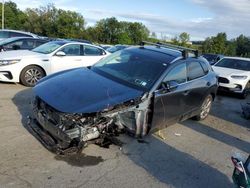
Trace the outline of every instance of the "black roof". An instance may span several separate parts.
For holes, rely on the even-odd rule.
[[[165,48],[158,48],[154,46],[146,46],[142,47],[134,46],[132,47],[130,47],[123,50],[126,51],[132,51],[136,53],[142,54],[143,55],[151,57],[149,58],[153,58],[157,61],[163,62],[165,63],[169,63],[171,62],[178,57],[182,57],[182,56],[181,52]]]
[[[155,46],[144,46],[144,48],[150,50],[155,51],[161,53],[163,53],[169,55],[176,57],[174,58],[181,57],[182,55],[182,53],[180,51],[167,48],[161,47],[163,48],[159,48]]]

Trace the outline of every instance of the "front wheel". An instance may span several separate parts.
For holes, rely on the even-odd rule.
[[[204,120],[208,116],[211,109],[213,99],[212,95],[208,95],[203,102],[201,107],[200,112],[197,116],[194,117],[194,119],[200,121],[200,120]]]
[[[20,76],[20,80],[22,84],[26,86],[31,87],[35,86],[35,85],[39,80],[45,76],[45,74],[42,68],[38,67],[39,66],[35,66],[31,65],[33,66],[28,66],[23,69]]]

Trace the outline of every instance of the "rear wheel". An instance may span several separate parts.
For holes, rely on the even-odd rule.
[[[32,66],[28,66],[23,69],[20,76],[20,80],[22,84],[26,86],[31,87],[35,86],[35,85],[39,80],[45,76],[45,74],[42,68],[41,68],[37,66],[31,65]]]
[[[200,121],[200,120],[204,120],[208,116],[211,109],[211,107],[213,99],[212,95],[208,95],[203,102],[201,107],[200,112],[197,116],[194,117],[194,119]]]

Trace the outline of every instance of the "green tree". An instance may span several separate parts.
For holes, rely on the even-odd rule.
[[[187,45],[190,40],[190,35],[188,33],[184,32],[180,34],[179,37],[179,41],[181,45]]]
[[[138,44],[142,41],[147,39],[149,35],[149,31],[146,26],[141,23],[135,22],[134,23],[130,23],[129,26],[129,35],[133,43],[134,44]]]
[[[190,35],[188,33],[184,32],[182,33],[178,36],[175,37],[171,39],[171,43],[175,45],[178,45],[186,47],[190,47],[191,45],[187,43],[190,41]]]
[[[129,22],[121,21],[119,22],[116,18],[113,17],[109,18],[103,19],[94,24],[96,25],[87,29],[87,32],[91,37],[93,39],[97,42],[103,43],[114,44],[119,44],[117,43],[124,44],[139,44],[140,41],[145,40],[148,38],[149,34],[149,30],[142,23],[134,22]]]
[[[226,50],[225,55],[232,56],[236,56],[236,43],[235,38],[234,40],[228,41],[226,45]]]
[[[250,57],[250,38],[247,37],[243,35],[240,35],[240,36],[236,38],[236,55],[239,56],[246,57]]]
[[[4,27],[10,29],[24,29],[23,26],[23,25],[26,20],[26,16],[21,10],[17,8],[17,6],[14,2],[10,1],[6,2],[5,1],[4,8]],[[2,15],[2,9],[0,9],[0,15]],[[2,24],[2,18],[0,21],[0,24]],[[0,7],[2,7],[2,3],[0,3]]]
[[[209,37],[207,37],[202,46],[202,49],[203,53],[209,53],[222,54],[226,54],[227,52],[227,37],[226,33],[219,33],[215,36]]]
[[[60,9],[58,9],[52,4],[47,5],[47,6],[34,9],[28,9],[25,11],[26,17],[26,22],[24,23],[24,27],[25,29],[43,36],[46,36],[60,38],[85,38],[86,35],[85,30],[85,21],[82,15],[76,12],[72,11],[67,11]]]
[[[110,44],[114,44],[118,42],[118,38],[120,25],[118,21],[115,17],[111,17],[113,18],[109,18],[103,19],[97,22],[95,26],[95,30],[97,31],[96,35],[97,33],[98,42],[106,43]]]

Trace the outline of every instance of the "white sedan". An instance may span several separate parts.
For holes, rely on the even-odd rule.
[[[7,82],[21,82],[23,85],[31,87],[35,85],[39,79],[49,74],[65,70],[74,68],[90,66],[94,64],[101,59],[110,53],[99,47],[89,44],[77,42],[67,41],[53,41],[44,44],[30,51],[26,50],[13,51],[9,51],[0,53],[0,81]]]
[[[232,57],[225,57],[219,61],[213,66],[212,67],[218,76],[219,89],[225,90],[231,92],[238,93],[242,98],[246,98],[250,90],[250,59],[246,58]]]

